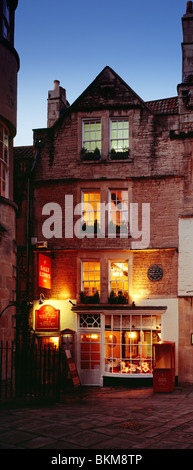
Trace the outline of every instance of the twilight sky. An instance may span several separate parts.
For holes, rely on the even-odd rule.
[[[75,100],[95,78],[107,64],[145,101],[176,96],[177,92],[177,85],[181,82],[182,56],[181,52],[182,34],[181,17],[186,13],[186,0],[120,0],[70,0],[19,0],[15,21],[15,47],[20,57],[20,70],[18,74],[18,112],[17,135],[14,142],[14,146],[32,145],[33,139],[32,129],[47,127],[47,104],[48,90],[53,90],[53,80],[59,80],[62,87],[66,89],[67,100],[72,104]]]

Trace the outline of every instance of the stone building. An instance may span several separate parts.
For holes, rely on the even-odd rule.
[[[13,0],[1,0],[0,3],[0,340],[5,341],[12,341],[15,337],[15,310],[12,304],[16,301],[16,271],[17,261],[16,238],[16,207],[13,197],[13,140],[16,134],[17,122],[16,124],[17,112],[17,75],[19,68],[19,58],[14,46],[14,24],[15,10],[19,1]]]
[[[72,105],[68,103],[65,91],[56,80],[53,89],[48,94],[48,127],[34,130],[34,147],[15,148],[15,165],[17,177],[16,199],[19,209],[17,221],[18,265],[18,294],[20,302],[27,297],[32,304],[28,318],[29,326],[34,332],[38,343],[72,348],[82,384],[101,385],[135,380],[151,380],[153,367],[152,344],[161,341],[175,342],[175,375],[180,383],[193,383],[192,337],[193,331],[192,299],[193,293],[193,175],[192,171],[193,105],[193,2],[187,2],[186,12],[182,19],[183,31],[182,58],[182,82],[178,84],[176,96],[149,102],[145,102],[107,65]]]

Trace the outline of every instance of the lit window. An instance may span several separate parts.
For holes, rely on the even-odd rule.
[[[117,231],[121,229],[123,233],[128,231],[128,191],[126,190],[111,190],[109,194],[109,232],[113,231],[113,230]]]
[[[94,121],[83,121],[83,133],[82,146],[85,151],[90,152],[95,152],[97,148],[100,153],[101,151],[101,123],[98,119]]]
[[[8,174],[9,154],[9,138],[8,131],[1,123],[0,126],[0,195],[4,197],[8,197]]]
[[[98,261],[83,261],[82,264],[82,291],[84,295],[89,296],[94,296],[99,295],[100,297],[100,262]]]
[[[110,302],[112,303],[126,303],[128,300],[128,261],[123,262],[115,261],[111,261],[110,264]],[[125,298],[125,302],[124,301]]]
[[[153,369],[152,347],[153,343],[159,342],[161,339],[161,315],[105,315],[105,372],[120,374],[141,374],[151,374]]]
[[[118,153],[120,152],[124,152],[129,151],[129,121],[127,120],[111,120],[110,123],[110,151],[114,151]]]
[[[87,231],[88,234],[89,228],[91,228],[91,231],[97,233],[97,228],[100,228],[101,219],[100,208],[100,192],[98,191],[83,191],[82,194],[82,203],[83,207],[82,208],[84,220],[84,223],[82,229]]]

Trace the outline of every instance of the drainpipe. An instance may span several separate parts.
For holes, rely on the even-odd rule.
[[[25,338],[27,338],[28,325],[29,303],[29,280],[30,252],[30,225],[31,221],[30,217],[31,203],[31,193],[32,179],[34,171],[35,170],[40,159],[41,152],[42,146],[43,148],[43,143],[42,139],[38,139],[35,143],[36,152],[35,157],[34,163],[29,174],[27,184],[27,230],[26,243],[27,251],[26,249],[27,263],[27,271],[26,292],[26,313],[24,317],[25,318],[24,325],[23,333]]]

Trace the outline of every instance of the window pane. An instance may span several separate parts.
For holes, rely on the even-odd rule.
[[[152,373],[152,345],[154,341],[155,335],[161,340],[161,316],[151,315],[108,315],[105,322],[105,355],[104,359],[105,363],[105,373],[128,374],[148,374]],[[142,325],[147,325],[151,323],[151,328],[142,329]],[[109,325],[113,325],[113,329],[109,329]],[[116,324],[117,329],[114,328]],[[155,325],[156,330],[153,329]]]

